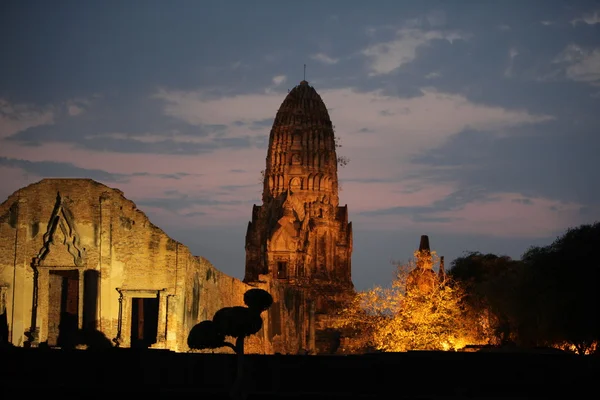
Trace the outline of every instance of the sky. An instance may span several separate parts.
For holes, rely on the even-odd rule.
[[[337,153],[351,160],[339,171],[341,204],[347,204],[354,231],[352,277],[357,290],[390,283],[394,268],[390,261],[408,261],[424,233],[429,235],[432,250],[445,257],[447,269],[453,259],[473,250],[518,258],[532,245],[548,245],[568,228],[597,221],[600,210],[600,2],[544,0],[353,1],[181,0],[30,1],[3,0],[0,5],[0,37],[4,37],[0,73],[0,202],[21,187],[45,178],[90,178],[123,191],[153,223],[228,274],[242,279],[245,261],[244,239],[253,204],[261,204],[260,170],[264,169],[269,132],[275,115],[287,92],[301,81],[306,63],[306,78],[324,100],[342,146]]]

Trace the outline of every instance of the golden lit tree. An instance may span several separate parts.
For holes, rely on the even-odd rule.
[[[420,254],[416,251],[414,259],[405,264],[396,264],[395,276],[390,287],[377,287],[357,294],[354,300],[342,313],[338,323],[339,328],[353,328],[356,333],[353,342],[355,348],[372,349],[390,352],[414,350],[449,350],[461,348],[465,345],[481,342],[476,336],[475,322],[468,318],[469,314],[462,308],[464,293],[460,286],[451,284],[448,280],[441,281],[436,279],[433,285],[427,285],[428,290],[419,290],[419,286],[407,291],[406,283],[414,269],[423,267],[417,266]],[[434,263],[437,258],[434,251],[427,255]]]

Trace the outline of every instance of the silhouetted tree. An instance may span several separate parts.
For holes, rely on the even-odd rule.
[[[193,349],[212,349],[222,347],[229,347],[239,354],[243,354],[244,350],[244,340],[246,337],[257,333],[262,327],[263,322],[261,317],[261,313],[269,308],[273,302],[272,296],[267,292],[261,289],[251,289],[244,293],[244,302],[247,307],[239,306],[223,308],[217,311],[213,317],[212,321],[203,321],[193,327],[188,336],[188,346]],[[227,336],[236,338],[236,344],[224,341]]]
[[[212,349],[222,347],[231,347],[238,356],[236,380],[230,393],[231,397],[235,399],[240,399],[244,397],[242,390],[244,343],[246,337],[257,333],[262,328],[263,322],[260,314],[273,304],[273,297],[263,289],[251,289],[244,293],[244,302],[247,307],[239,306],[222,308],[216,312],[211,321],[203,321],[193,327],[189,333],[187,342],[189,347],[193,349]],[[226,336],[237,338],[235,344],[225,341]]]
[[[520,283],[522,268],[521,263],[506,256],[499,256],[491,253],[485,254],[478,252],[471,252],[454,260],[448,273],[454,283],[459,285],[464,289],[465,293],[463,300],[467,312],[471,313],[471,319],[479,320],[480,335],[488,337],[493,344],[505,344],[515,340],[517,333],[517,323],[518,298],[515,296]]]
[[[583,354],[591,350],[600,341],[600,293],[598,286],[600,275],[600,260],[598,252],[600,241],[600,222],[570,229],[551,244],[544,247],[531,247],[522,257],[526,269],[523,284],[521,288],[521,296],[529,301],[522,301],[521,330],[521,337],[538,345],[558,344],[562,342],[574,347],[578,353]]]

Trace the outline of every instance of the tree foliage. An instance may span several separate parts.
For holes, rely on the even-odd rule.
[[[526,251],[522,258],[525,268],[520,292],[522,299],[529,298],[522,302],[521,323],[519,334],[523,340],[540,345],[561,345],[573,348],[580,354],[588,353],[597,346],[600,336],[600,295],[597,287],[600,276],[600,259],[598,255],[600,240],[600,222],[569,229],[548,246],[540,247],[532,247]]]
[[[569,229],[549,245],[530,247],[522,256],[520,261],[512,260],[508,257],[473,252],[454,260],[449,273],[453,280],[466,290],[465,304],[473,315],[481,317],[481,333],[489,337],[490,343],[499,344],[513,342],[522,347],[549,346],[572,350],[585,355],[595,349],[600,338],[600,298],[598,290],[600,263],[597,253],[600,242],[600,222]]]
[[[417,290],[407,291],[402,298],[400,309],[392,316],[384,320],[375,331],[374,338],[375,347],[384,351],[433,350],[444,350],[462,348],[467,343],[470,332],[460,306],[462,295],[460,288],[453,287],[446,285],[437,285],[433,290],[423,293]]]
[[[515,340],[518,306],[517,290],[522,269],[521,263],[506,256],[500,256],[493,254],[483,254],[479,252],[471,252],[454,260],[449,271],[449,275],[454,283],[461,286],[465,293],[463,306],[470,315],[469,319],[480,321],[476,325],[478,332],[478,336],[487,338],[490,344],[505,344]]]
[[[391,352],[414,350],[446,350],[460,348],[476,339],[473,335],[474,329],[462,306],[464,294],[460,286],[448,285],[449,281],[439,282],[426,292],[418,290],[406,290],[406,284],[409,274],[415,267],[415,263],[412,259],[408,264],[398,265],[391,286],[386,288],[377,286],[370,290],[358,293],[353,301],[342,313],[338,323],[339,328],[353,328],[357,333],[354,339],[356,347]]]

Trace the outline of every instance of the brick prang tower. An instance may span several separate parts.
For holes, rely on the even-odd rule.
[[[333,126],[326,106],[317,91],[304,80],[290,91],[278,110],[270,133],[261,206],[254,205],[246,236],[246,256],[245,283],[259,282],[268,278],[303,291],[314,300],[317,324],[325,328],[327,316],[332,317],[342,301],[354,292],[351,276],[352,224],[348,222],[348,207],[339,205],[336,145]]]

